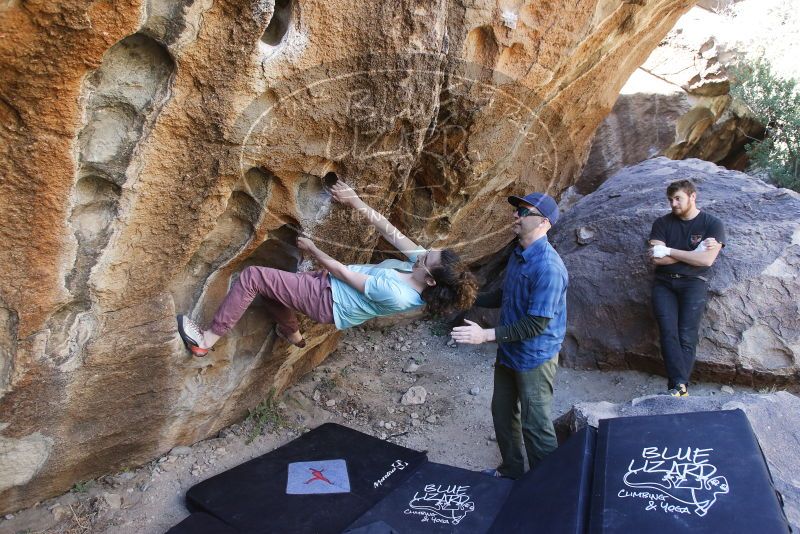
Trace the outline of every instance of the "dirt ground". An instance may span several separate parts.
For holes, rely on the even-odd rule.
[[[134,470],[113,474],[78,484],[70,492],[0,519],[0,533],[52,533],[161,534],[188,515],[182,496],[192,485],[273,449],[325,422],[336,422],[408,447],[428,451],[429,460],[475,470],[496,466],[500,462],[489,412],[496,345],[454,346],[444,325],[435,321],[419,320],[381,330],[357,328],[347,332],[338,350],[274,402],[264,402],[250,419],[221,431],[218,436],[187,447],[177,447],[168,454]],[[632,371],[606,372],[560,368],[556,377],[553,418],[567,412],[575,403],[587,401],[622,402],[665,390],[665,378]],[[724,394],[749,389],[701,382],[692,386],[690,393],[700,395]],[[427,394],[424,404],[404,405],[400,399],[413,386],[422,386]]]

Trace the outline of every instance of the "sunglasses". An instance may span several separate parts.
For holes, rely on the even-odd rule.
[[[428,256],[427,252],[417,257],[417,262],[425,271],[431,278],[435,278],[431,272],[427,266],[426,264]]]
[[[517,207],[515,211],[520,218],[530,216],[536,216],[540,217],[545,218],[542,214],[532,208],[522,207]]]

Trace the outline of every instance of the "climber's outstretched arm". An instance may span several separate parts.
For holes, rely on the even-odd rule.
[[[377,229],[383,238],[408,257],[412,259],[425,250],[405,236],[381,214],[365,203],[355,192],[350,186],[340,180],[330,188],[334,199],[344,205],[353,208],[366,217],[368,222]]]
[[[307,252],[313,256],[323,268],[327,270],[331,275],[342,281],[362,293],[365,291],[365,284],[369,277],[368,275],[350,270],[340,262],[332,258],[324,252],[319,249],[310,239],[303,237],[298,237],[297,242],[298,248],[302,251]]]

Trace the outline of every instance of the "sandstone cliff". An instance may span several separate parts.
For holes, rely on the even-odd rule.
[[[485,257],[506,244],[504,195],[538,188],[556,194],[573,183],[596,127],[611,107],[622,85],[693,0],[542,2],[414,2],[324,2],[317,0],[132,0],[85,3],[11,0],[0,6],[0,460],[0,512],[17,509],[72,486],[75,481],[145,461],[179,443],[195,442],[238,418],[272,390],[278,391],[320,362],[335,347],[338,337],[330,327],[303,325],[310,345],[303,351],[276,342],[257,305],[210,358],[190,361],[175,331],[174,313],[184,311],[207,321],[235,273],[253,263],[298,269],[294,236],[305,231],[343,261],[368,261],[376,239],[355,216],[331,205],[321,177],[332,170],[354,185],[371,203],[424,245],[457,245],[471,261]]]
[[[744,170],[748,163],[744,145],[764,136],[764,127],[752,117],[746,106],[730,96],[730,74],[740,60],[766,59],[779,77],[800,79],[800,69],[792,51],[800,35],[800,0],[709,0],[699,2],[682,17],[625,85],[611,112],[597,129],[587,161],[575,186],[576,193],[587,194],[624,167],[638,163],[655,155],[664,155],[673,159],[699,158],[736,170]]]

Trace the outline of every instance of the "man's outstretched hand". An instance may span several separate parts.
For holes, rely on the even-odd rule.
[[[473,344],[480,344],[490,340],[488,333],[485,329],[481,328],[477,323],[464,319],[468,326],[459,326],[454,328],[451,332],[451,336],[456,343]]]
[[[341,180],[338,180],[331,188],[332,197],[336,201],[346,206],[352,207],[354,208],[359,206],[362,201],[352,188]]]

